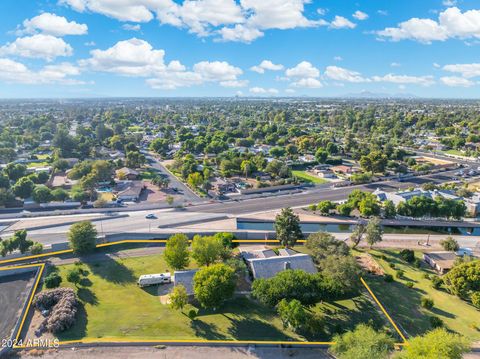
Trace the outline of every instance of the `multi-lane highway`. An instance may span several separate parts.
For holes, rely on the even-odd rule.
[[[403,182],[396,180],[391,180],[364,185],[351,186],[339,188],[322,187],[318,188],[313,187],[301,193],[282,195],[269,195],[263,198],[246,199],[224,202],[210,202],[193,205],[181,211],[171,209],[125,210],[118,212],[126,217],[116,218],[111,214],[105,215],[104,219],[95,221],[99,234],[130,232],[145,232],[156,231],[159,227],[166,228],[180,225],[186,223],[196,223],[244,214],[269,211],[286,207],[301,207],[324,200],[340,201],[346,199],[355,188],[366,191],[374,191],[377,187],[387,191],[394,191],[400,188],[406,188],[419,185],[426,182],[444,183],[451,180],[455,175],[455,171],[447,171],[439,173],[413,178]],[[42,228],[29,228],[29,237],[48,245],[54,243],[65,242],[70,224],[53,223],[53,225]],[[86,219],[79,215],[61,216],[71,222]],[[48,216],[37,220],[46,224],[55,217]],[[6,237],[12,234],[8,226],[0,235]],[[154,213],[157,219],[146,219],[145,216],[150,213]],[[97,215],[104,215],[100,211]],[[19,219],[11,219],[15,221]]]

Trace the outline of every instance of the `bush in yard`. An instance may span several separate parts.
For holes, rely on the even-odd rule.
[[[444,323],[443,323],[442,319],[436,316],[430,316],[429,319],[430,324],[433,329],[443,327]]]
[[[30,251],[32,255],[37,255],[42,253],[43,251],[43,244],[38,242],[34,242],[32,246],[30,247]]]
[[[390,283],[388,282],[393,282],[394,280],[393,276],[390,274],[384,274],[384,281]]]
[[[456,251],[459,249],[459,245],[457,241],[453,238],[450,236],[445,239],[440,241],[440,243],[444,250],[449,251]]]
[[[415,259],[415,255],[413,250],[409,249],[404,249],[400,251],[400,257],[405,261],[409,263],[412,263]]]
[[[55,288],[59,286],[61,284],[62,280],[61,276],[56,272],[53,272],[51,273],[45,277],[44,284],[45,282],[45,287],[51,289],[51,288]]]
[[[432,276],[431,278],[432,286],[434,289],[438,289],[442,286],[443,282],[443,279],[438,276]]]
[[[80,269],[76,268],[74,268],[68,272],[66,277],[67,281],[73,284],[75,284],[76,287],[78,283],[79,283],[81,279],[81,274],[82,276]]]
[[[480,309],[480,292],[474,292],[471,296],[472,305],[479,309]]]
[[[409,288],[413,288],[414,284],[414,283],[409,281],[404,284]]]
[[[424,308],[429,310],[433,308],[434,304],[434,300],[428,297],[422,297],[421,300],[421,306]]]
[[[404,270],[398,269],[397,271],[396,269],[395,275],[397,279],[399,279],[403,278],[404,274],[405,274]]]
[[[75,322],[75,316],[77,312],[78,301],[74,290],[70,288],[58,288],[43,292],[36,295],[33,303],[34,307],[40,311],[49,310],[49,314],[42,324],[48,332],[56,334],[64,331],[71,327]]]

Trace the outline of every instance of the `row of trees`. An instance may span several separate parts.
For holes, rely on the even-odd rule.
[[[15,231],[12,237],[8,239],[0,239],[0,255],[3,257],[17,250],[23,254],[29,251],[33,254],[40,254],[43,250],[43,245],[40,243],[32,241],[27,239],[27,230],[19,230]]]

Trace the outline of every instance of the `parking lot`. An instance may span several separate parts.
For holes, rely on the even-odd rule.
[[[30,272],[14,275],[0,276],[0,340],[9,338],[22,310],[28,295],[30,289],[33,284],[35,272]]]

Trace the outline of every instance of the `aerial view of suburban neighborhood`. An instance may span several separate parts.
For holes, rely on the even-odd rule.
[[[375,1],[359,0],[1,0],[0,13],[0,358],[168,358],[447,359],[480,358],[480,50],[480,5],[474,0]]]

